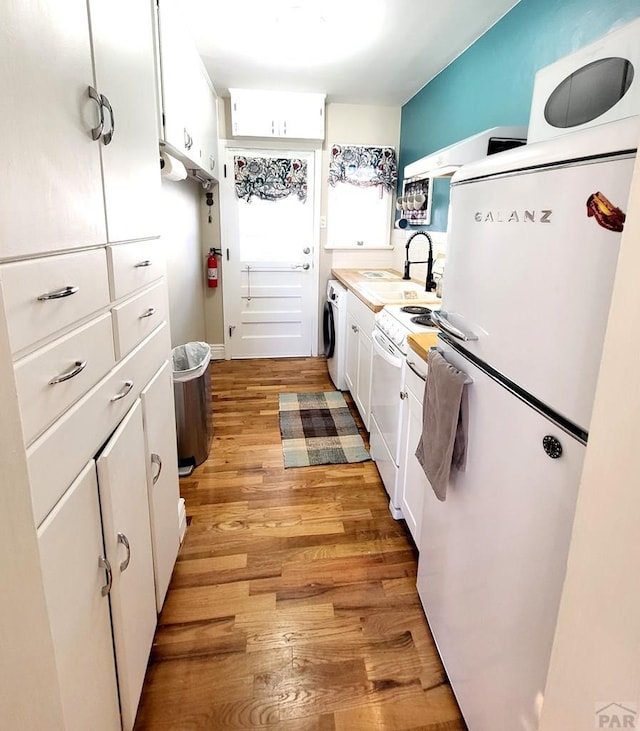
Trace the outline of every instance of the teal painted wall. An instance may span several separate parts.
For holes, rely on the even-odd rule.
[[[483,130],[500,125],[528,125],[534,77],[537,70],[599,38],[608,31],[640,16],[640,0],[522,0],[510,12],[402,107],[399,163],[400,171],[408,164],[426,155]],[[432,222],[427,230],[446,231],[450,182],[446,179],[435,180],[432,202]]]

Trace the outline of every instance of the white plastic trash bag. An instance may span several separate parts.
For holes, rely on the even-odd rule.
[[[188,381],[203,375],[209,364],[211,357],[210,346],[206,343],[198,341],[185,344],[172,349],[173,373],[173,382],[179,382]]]

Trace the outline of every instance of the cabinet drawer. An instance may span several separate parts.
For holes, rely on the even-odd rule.
[[[164,323],[133,351],[32,444],[27,450],[35,525],[39,525],[53,507],[82,468],[94,455],[134,402],[142,389],[169,355],[170,343],[168,325]]]
[[[122,358],[166,318],[167,296],[165,282],[160,283],[119,305],[113,308],[115,349],[117,358]]]
[[[163,277],[166,271],[165,259],[162,246],[159,240],[111,246],[107,246],[107,256],[109,268],[111,294],[112,300],[117,300]]]
[[[113,366],[115,361],[111,322],[111,315],[107,313],[17,362],[15,368],[18,396],[20,404],[24,439],[27,444],[102,378]]]
[[[105,249],[94,250],[5,264],[0,267],[0,283],[4,297],[12,354],[44,338],[101,309],[109,304],[109,289]]]
[[[351,316],[357,325],[366,333],[370,335],[375,327],[375,313],[370,309],[352,292],[348,290],[347,299],[347,311]]]

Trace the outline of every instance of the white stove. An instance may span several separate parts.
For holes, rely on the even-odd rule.
[[[424,306],[420,305],[387,305],[375,316],[376,327],[383,332],[405,356],[408,349],[406,342],[407,335],[414,333],[435,333],[439,330],[433,323],[425,324],[415,320],[415,318],[424,316],[433,310],[439,310],[439,305]]]
[[[370,453],[375,462],[390,500],[389,506],[392,516],[397,519],[402,517],[398,482],[400,451],[400,436],[402,428],[403,398],[402,394],[408,347],[406,340],[409,334],[439,331],[428,319],[426,325],[413,320],[419,316],[428,315],[434,308],[410,305],[386,305],[376,316],[375,328],[372,338],[371,416]]]

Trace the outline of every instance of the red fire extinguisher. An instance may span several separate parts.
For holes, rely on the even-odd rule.
[[[213,248],[211,248],[208,255],[207,262],[207,282],[209,288],[214,288],[218,286],[218,268],[216,256],[215,252]]]

